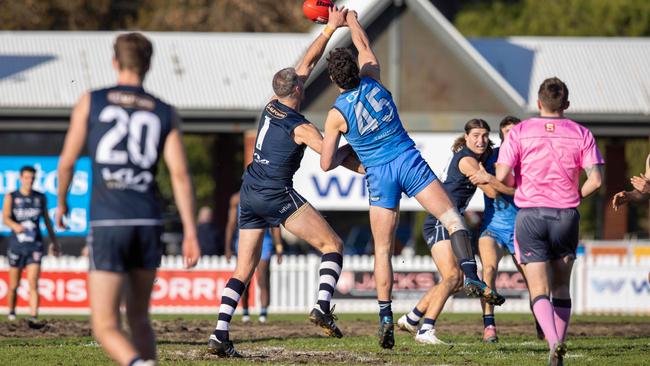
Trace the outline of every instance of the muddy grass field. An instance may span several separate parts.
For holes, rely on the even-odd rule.
[[[242,360],[225,360],[206,353],[206,342],[215,325],[214,318],[206,316],[155,316],[153,323],[158,339],[160,364],[202,365],[213,364],[291,364],[402,365],[544,365],[546,358],[546,343],[536,339],[530,315],[503,315],[497,318],[500,341],[497,345],[486,345],[481,342],[482,327],[480,316],[476,314],[460,314],[448,315],[438,320],[437,333],[442,340],[450,342],[450,346],[429,346],[416,344],[408,333],[398,332],[394,350],[381,350],[377,344],[375,315],[344,315],[337,321],[344,333],[344,339],[325,338],[318,329],[308,322],[306,315],[272,315],[268,323],[260,324],[255,321],[244,325],[236,316],[231,329],[231,336],[237,348],[246,358]],[[0,321],[0,365],[88,365],[111,364],[92,338],[88,320],[82,317],[46,317],[38,324],[29,324],[24,318],[14,322]],[[644,317],[574,317],[569,334],[569,351],[565,365],[613,364],[618,365],[650,365],[650,318]]]

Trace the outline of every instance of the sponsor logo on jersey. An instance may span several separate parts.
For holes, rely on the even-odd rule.
[[[108,93],[107,95],[107,99],[109,103],[118,105],[122,106],[126,108],[134,108],[138,109],[151,110],[155,109],[155,101],[148,96],[124,91],[115,90]]]
[[[283,119],[287,117],[287,113],[280,110],[273,105],[274,104],[269,103],[266,108],[266,112],[272,116],[274,118],[279,119]]]
[[[269,160],[265,159],[262,159],[260,155],[258,153],[254,153],[254,156],[255,162],[265,165],[268,165],[270,163]]]
[[[555,128],[555,127],[554,123],[546,123],[545,126],[545,130],[548,132],[554,132]]]

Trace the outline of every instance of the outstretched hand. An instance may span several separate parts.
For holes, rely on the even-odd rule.
[[[338,8],[337,6],[333,6],[328,9],[329,17],[327,25],[335,29],[347,25],[346,18],[348,11],[345,7]]]

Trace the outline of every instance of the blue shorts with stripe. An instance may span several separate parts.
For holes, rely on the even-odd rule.
[[[419,151],[415,148],[411,148],[402,153],[395,159],[385,164],[366,168],[366,177],[368,188],[370,205],[391,209],[398,207],[403,191],[408,197],[412,197],[416,195],[437,178],[427,163],[421,156]]]
[[[291,187],[287,186],[282,188],[266,188],[255,184],[244,182],[241,187],[240,194],[240,202],[239,225],[239,229],[255,229],[272,227],[276,227],[283,223],[305,205],[307,201]]]

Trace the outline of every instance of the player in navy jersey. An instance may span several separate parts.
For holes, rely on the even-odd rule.
[[[391,308],[391,295],[393,280],[391,260],[394,245],[395,231],[399,215],[399,201],[403,192],[417,200],[427,211],[438,217],[451,234],[453,251],[466,276],[465,287],[469,294],[484,297],[493,303],[497,298],[497,294],[479,279],[468,232],[461,217],[433,172],[421,156],[402,124],[390,92],[380,83],[380,70],[377,58],[370,47],[367,35],[357,20],[356,13],[350,11],[346,17],[353,43],[358,51],[358,61],[348,49],[337,49],[331,52],[328,59],[328,70],[330,77],[339,88],[340,94],[329,113],[325,125],[325,134],[321,156],[321,168],[327,171],[338,165],[334,157],[342,134],[357,153],[366,171],[370,204],[369,215],[375,250],[375,276],[380,312],[380,345],[384,348],[394,347],[393,315]],[[456,262],[451,255],[450,261]]]
[[[36,171],[32,166],[25,166],[20,169],[20,189],[5,195],[3,205],[3,223],[11,229],[12,233],[9,239],[7,255],[9,262],[9,287],[7,296],[8,300],[8,320],[15,320],[16,294],[23,269],[27,272],[30,296],[29,300],[31,323],[37,320],[39,303],[38,284],[41,260],[46,253],[40,228],[40,219],[43,218],[49,235],[51,252],[58,256],[60,249],[47,210],[46,196],[42,193],[36,191],[32,189]]]
[[[258,319],[260,323],[266,322],[268,315],[268,309],[270,302],[270,262],[271,256],[276,253],[277,263],[281,265],[283,249],[280,227],[271,227],[265,233],[262,243],[262,247],[260,260],[257,266],[256,277],[258,286],[260,290],[260,315]],[[238,229],[240,196],[240,192],[237,192],[231,196],[227,222],[226,225],[225,256],[229,263],[234,252],[237,256],[238,248]],[[242,315],[242,322],[246,323],[250,321],[249,306],[249,286],[247,286],[241,298],[243,314]]]
[[[440,220],[429,214],[425,220],[423,229],[424,237],[430,249],[432,257],[441,276],[441,281],[425,294],[411,312],[398,320],[398,326],[402,329],[416,333],[415,340],[420,343],[429,344],[445,344],[435,335],[435,323],[447,299],[461,287],[462,281],[462,271],[453,259],[452,243],[448,232]],[[447,169],[447,174],[443,186],[458,211],[463,214],[476,190],[477,186],[471,183],[469,177],[480,169],[480,163],[485,161],[490,156],[492,143],[489,139],[490,126],[482,119],[472,119],[465,124],[465,133],[455,141],[452,149],[454,153]],[[495,196],[496,192],[490,185],[479,185],[485,194],[491,197]],[[498,295],[493,303],[500,306],[505,299]],[[416,332],[417,325],[423,316],[423,326]]]
[[[275,96],[265,107],[261,114],[252,162],[246,167],[240,192],[239,238],[237,264],[233,275],[223,292],[216,328],[208,341],[208,351],[223,357],[241,357],[229,338],[230,321],[242,294],[253,273],[260,258],[264,234],[268,228],[283,225],[288,231],[307,242],[322,253],[317,303],[308,316],[312,322],[322,328],[326,335],[341,338],[342,333],[335,323],[330,306],[330,301],[342,268],[342,241],[325,220],[293,187],[293,177],[300,164],[306,145],[316,152],[321,153],[322,136],[319,130],[299,113],[304,84],[321,56],[330,37],[337,28],[345,25],[346,10],[333,7],[329,9],[328,25],[307,50],[304,57],[296,68],[285,68],[274,75],[272,84]],[[337,151],[335,159],[354,171],[363,172],[363,168],[348,146]]]
[[[138,32],[119,35],[114,45],[113,67],[118,73],[116,86],[92,91],[83,95],[74,108],[58,167],[58,199],[57,224],[63,228],[63,217],[67,212],[66,195],[71,181],[74,164],[85,145],[92,162],[93,175],[90,214],[90,232],[88,238],[90,270],[88,281],[92,329],[94,336],[108,354],[121,365],[154,365],[156,358],[156,343],[148,312],[151,292],[163,250],[160,238],[162,232],[161,211],[155,180],[157,163],[162,155],[170,173],[175,199],[183,226],[182,250],[186,268],[194,267],[200,255],[195,225],[193,193],[180,132],[180,120],[174,108],[144,90],[142,84],[149,67],[153,49],[150,41]],[[125,294],[127,318],[131,333],[130,337],[121,329],[119,311],[123,289],[127,289]]]

